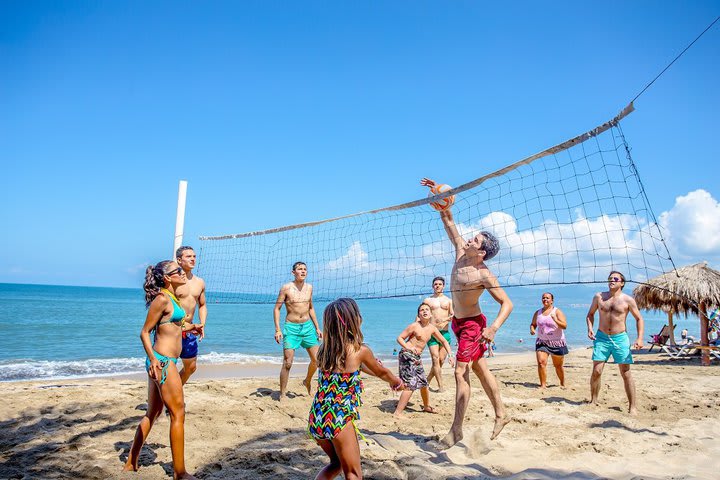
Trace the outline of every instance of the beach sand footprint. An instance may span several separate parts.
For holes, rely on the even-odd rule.
[[[468,464],[476,462],[478,458],[482,458],[492,451],[491,442],[487,433],[479,428],[467,433],[463,439],[455,445],[443,451],[452,462],[458,464]]]
[[[432,455],[425,449],[425,440],[419,437],[415,438],[411,437],[401,438],[391,434],[375,434],[369,437],[369,438],[385,450],[392,453],[396,459],[399,456],[409,456],[416,457],[420,456],[429,457]]]

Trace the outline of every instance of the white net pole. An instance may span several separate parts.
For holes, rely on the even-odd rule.
[[[182,244],[183,238],[185,213],[186,203],[187,181],[180,179],[179,184],[177,206],[175,231],[173,249],[170,258],[175,258],[175,253]]]

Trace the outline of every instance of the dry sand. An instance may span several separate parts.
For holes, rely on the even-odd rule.
[[[452,421],[455,388],[450,368],[444,370],[448,390],[430,395],[432,404],[441,412],[436,415],[419,412],[419,393],[414,394],[405,421],[392,418],[397,396],[375,378],[366,379],[359,426],[371,444],[361,443],[363,470],[366,478],[389,479],[486,478],[506,477],[519,479],[664,478],[720,478],[720,369],[715,361],[711,367],[700,367],[698,359],[672,362],[655,354],[638,355],[632,370],[638,386],[639,414],[632,418],[626,413],[627,401],[616,365],[606,365],[599,407],[585,404],[591,367],[589,350],[573,351],[566,359],[567,388],[560,389],[552,367],[548,373],[550,387],[544,392],[537,389],[537,374],[533,354],[498,357],[489,360],[513,420],[496,441],[489,441],[493,413],[476,377],[472,378],[473,391],[466,421],[464,441],[445,451],[436,450],[433,437],[446,433]],[[139,473],[120,472],[136,427],[145,407],[147,384],[141,377],[63,381],[5,383],[0,386],[0,478],[88,478],[165,479],[172,473],[167,420],[164,416],[155,424],[140,459]],[[202,367],[206,377],[193,378],[186,388],[186,462],[190,471],[204,479],[261,478],[311,479],[326,462],[325,454],[304,434],[311,397],[303,392],[299,376],[290,380],[294,398],[278,403],[276,374],[269,378],[217,378],[231,370]],[[231,373],[259,373],[237,368]],[[295,366],[293,373],[300,375],[304,367]]]

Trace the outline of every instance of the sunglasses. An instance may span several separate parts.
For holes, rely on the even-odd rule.
[[[608,282],[618,282],[625,281],[622,278],[618,277],[609,277],[608,280]]]
[[[180,274],[179,275],[183,273],[183,269],[180,267],[178,267],[178,268],[169,272],[166,272],[165,275],[170,276],[172,276],[176,274]]]

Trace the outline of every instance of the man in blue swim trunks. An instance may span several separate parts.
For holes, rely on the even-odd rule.
[[[627,314],[631,313],[636,320],[637,330],[637,338],[631,349],[640,350],[643,346],[644,322],[634,298],[622,292],[625,282],[624,274],[616,271],[611,271],[608,279],[609,291],[597,293],[594,297],[587,315],[588,336],[594,343],[592,359],[593,367],[590,384],[591,388],[591,404],[597,404],[600,387],[602,372],[611,355],[619,367],[629,402],[629,413],[633,416],[636,412],[636,394],[635,383],[630,371],[630,366],[633,362],[630,344],[626,326]],[[600,322],[597,332],[593,332],[594,316],[599,309]]]
[[[182,246],[176,250],[176,257],[178,265],[183,269],[187,277],[187,283],[176,290],[176,294],[186,313],[185,324],[193,323],[196,307],[200,323],[201,329],[197,335],[193,333],[183,333],[181,357],[183,364],[183,369],[180,375],[182,384],[186,384],[190,377],[197,370],[198,341],[205,337],[204,329],[207,317],[207,309],[205,295],[205,281],[191,272],[196,266],[197,257],[192,247]]]
[[[302,262],[296,262],[291,269],[295,279],[281,287],[273,312],[275,331],[274,339],[278,343],[283,342],[283,363],[280,374],[280,401],[286,396],[288,380],[294,357],[294,353],[297,348],[305,348],[310,358],[307,374],[303,384],[310,395],[312,380],[317,368],[317,353],[319,346],[319,341],[322,337],[322,332],[318,324],[312,301],[312,286],[305,282],[307,275],[307,265]],[[286,309],[286,319],[284,329],[280,330],[280,313],[283,303]]]

